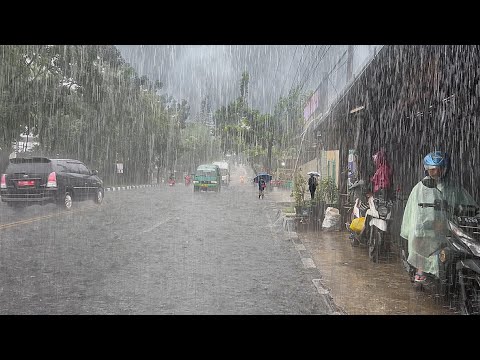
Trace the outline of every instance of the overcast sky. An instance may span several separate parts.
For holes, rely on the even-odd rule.
[[[249,92],[248,99],[250,106],[263,112],[270,112],[281,95],[285,96],[292,85],[305,83],[304,90],[308,89],[315,90],[319,82],[321,66],[316,66],[327,47],[320,45],[161,45],[117,45],[126,61],[132,65],[140,75],[146,75],[153,80],[160,80],[164,85],[163,91],[179,100],[186,99],[191,106],[192,114],[199,110],[202,98],[208,95],[211,99],[213,110],[232,101],[240,95],[240,81],[242,72],[248,71],[250,75]]]

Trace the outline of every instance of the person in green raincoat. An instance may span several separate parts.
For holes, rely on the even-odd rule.
[[[438,257],[436,251],[445,237],[447,230],[446,212],[437,210],[432,207],[420,207],[418,203],[432,203],[436,200],[446,200],[451,207],[459,204],[466,205],[476,205],[475,201],[462,186],[456,186],[449,177],[450,160],[448,154],[438,151],[427,154],[423,161],[425,170],[428,175],[414,186],[410,194],[405,207],[401,228],[400,236],[408,240],[408,263],[417,269],[415,276],[415,281],[422,282],[426,280],[425,272],[438,277]],[[430,187],[425,185],[427,180],[435,180],[436,186]]]

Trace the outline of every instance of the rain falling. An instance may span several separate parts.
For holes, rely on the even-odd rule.
[[[480,314],[480,195],[476,181],[480,176],[477,164],[480,159],[477,123],[479,80],[479,46],[458,45],[0,45],[0,314],[140,314],[397,315]]]

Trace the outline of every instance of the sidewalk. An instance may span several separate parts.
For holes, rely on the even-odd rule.
[[[293,224],[281,210],[294,202],[290,195],[290,191],[274,187],[268,194],[268,198],[276,202],[279,209],[279,215],[284,217],[283,223],[286,230],[292,232],[296,247],[301,246],[306,249],[302,253],[302,257],[312,258],[313,262],[312,266],[316,267],[321,275],[320,281],[322,288],[327,289],[336,306],[341,309],[343,313],[350,315],[454,315],[454,311],[436,303],[432,295],[414,289],[401,263],[399,253],[392,253],[389,258],[382,259],[377,263],[373,263],[368,256],[368,250],[365,246],[351,247],[348,230],[332,231],[323,230],[313,231],[295,230]]]
[[[291,203],[291,207],[292,206],[294,205],[294,201],[293,197],[290,196],[291,192],[291,190],[279,188],[280,187],[273,187],[272,190],[267,192],[267,196],[277,203]]]

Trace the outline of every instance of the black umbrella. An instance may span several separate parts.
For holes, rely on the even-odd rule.
[[[265,181],[266,182],[270,182],[272,179],[272,175],[269,174],[264,172],[260,172],[262,173],[258,173],[257,176],[254,177],[253,181],[258,184],[259,178],[263,178]]]

